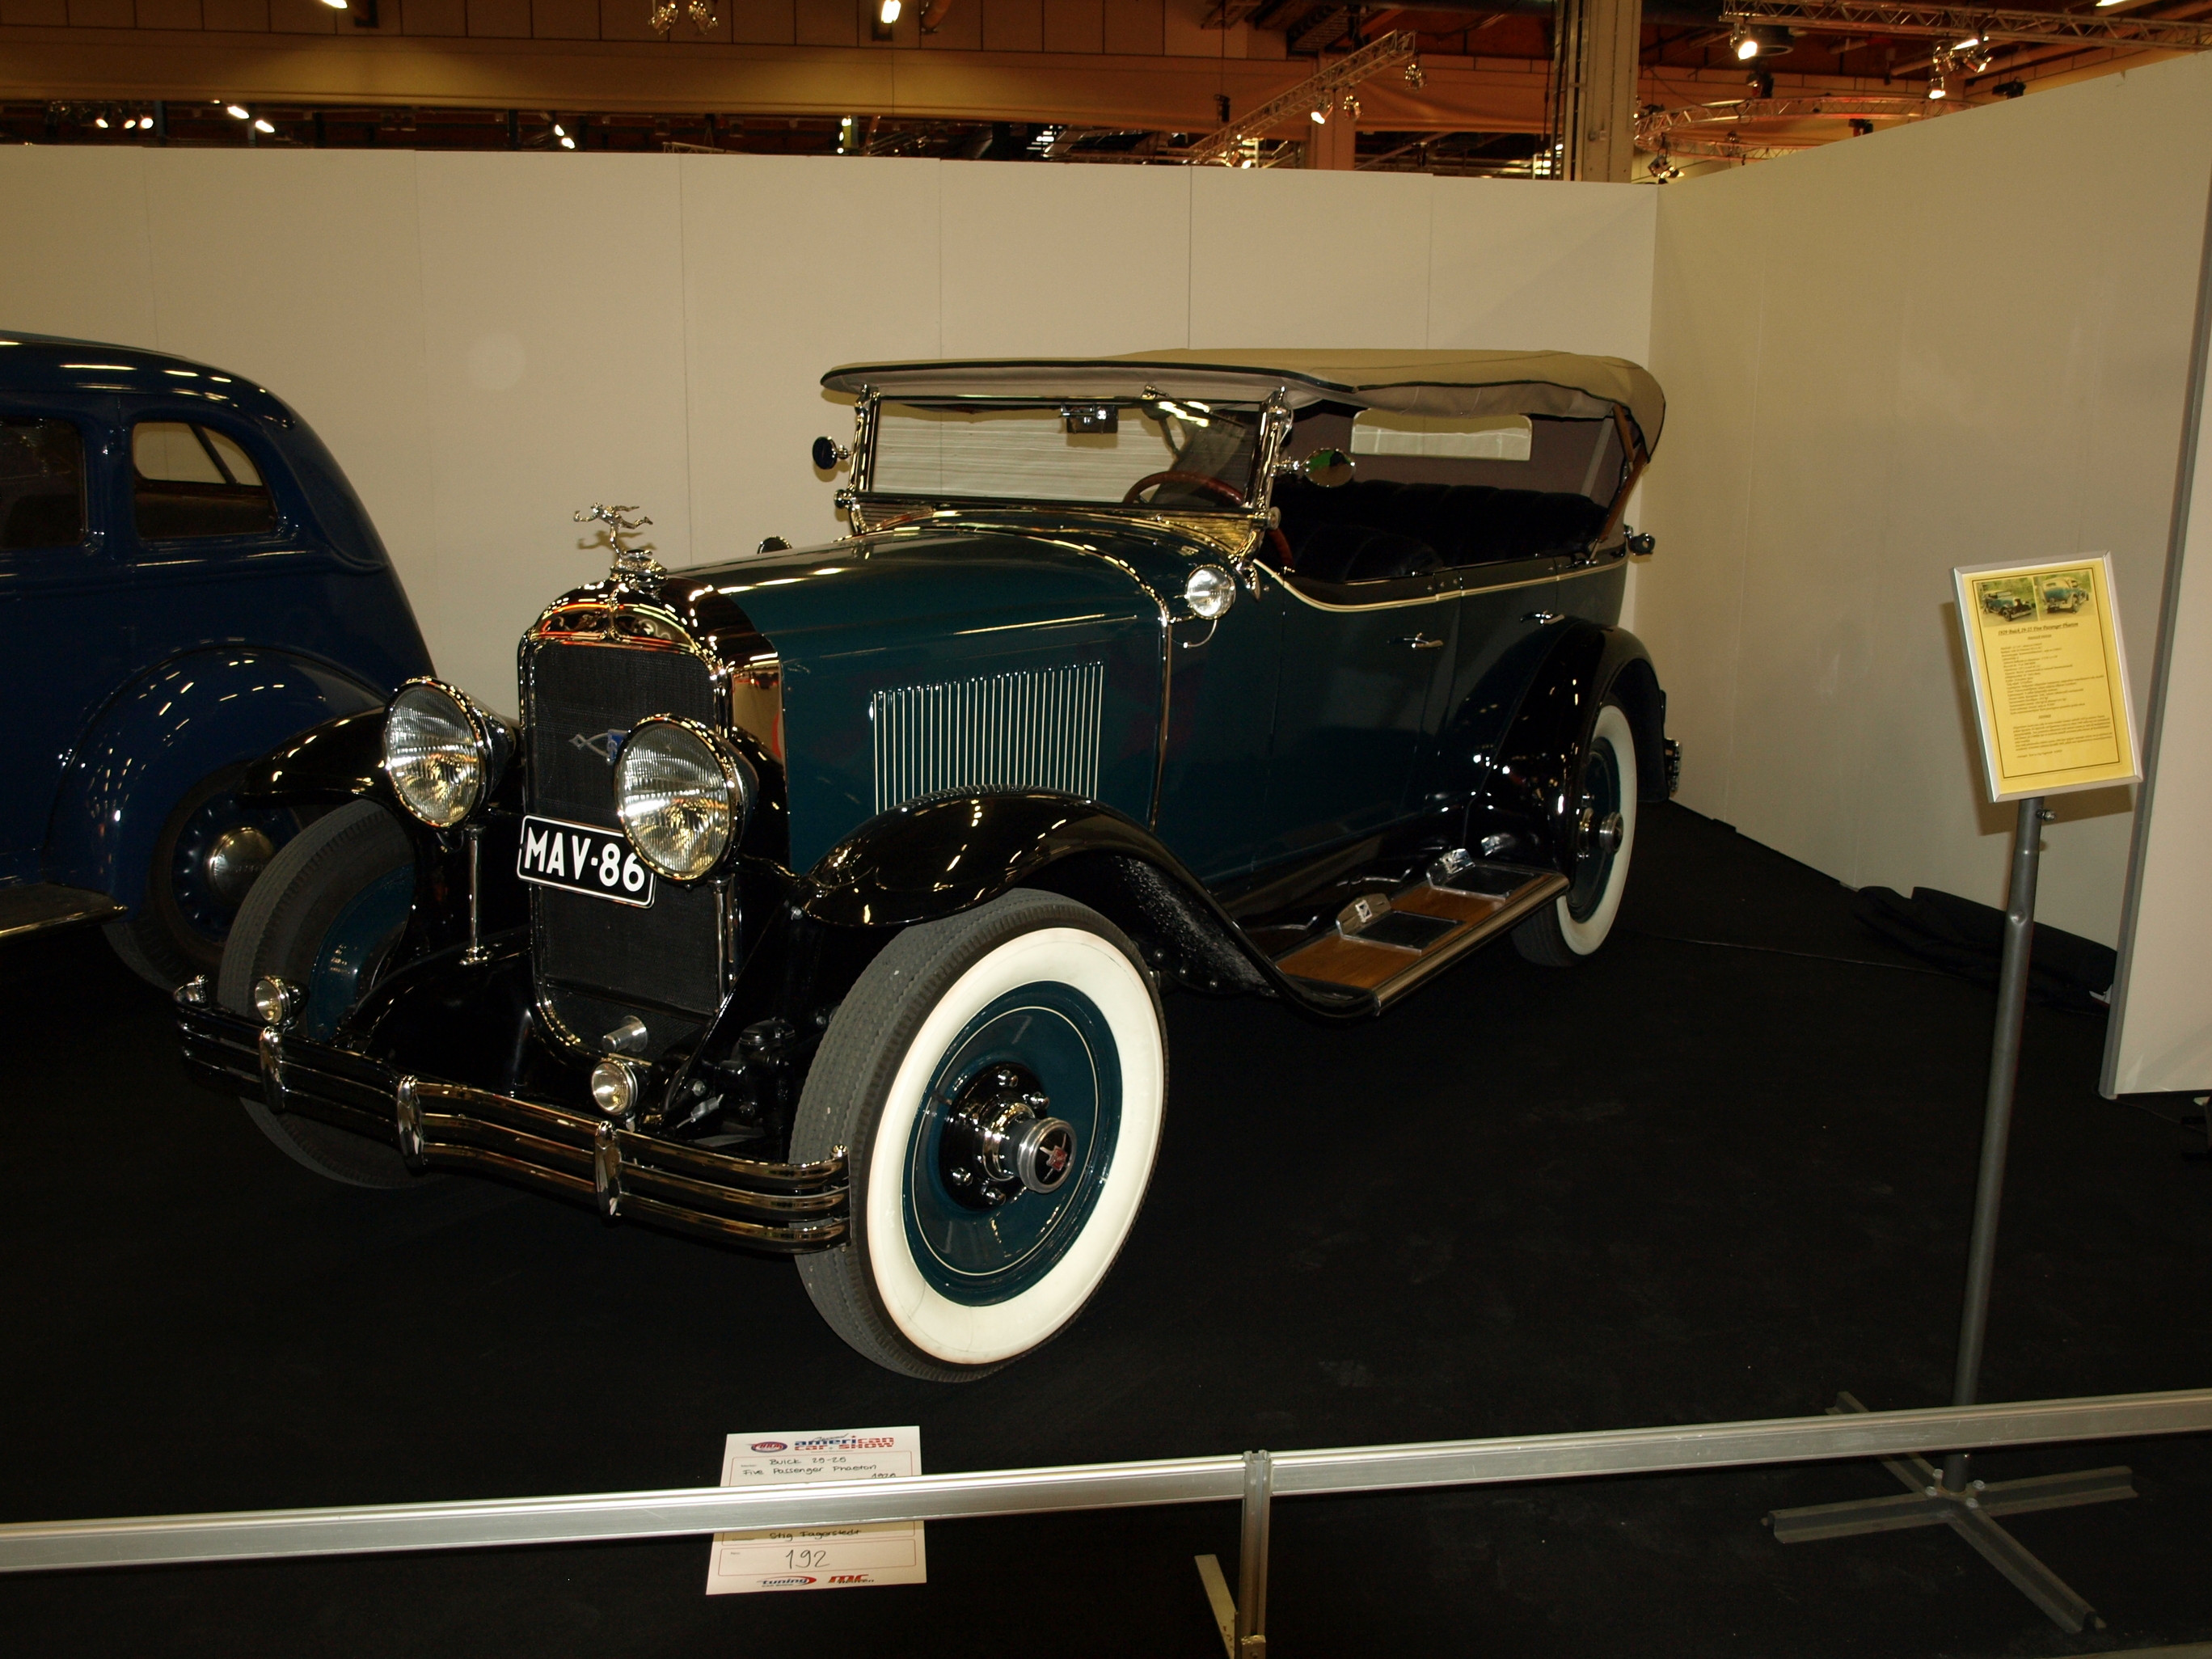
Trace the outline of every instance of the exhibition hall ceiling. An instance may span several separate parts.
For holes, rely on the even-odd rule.
[[[1356,52],[1403,30],[1412,52],[1348,86],[1316,81],[1314,98],[1234,147],[1229,163],[1542,177],[1553,170],[1558,3],[1602,9],[1606,0],[1440,0],[1422,9],[1265,0],[0,0],[0,140],[71,143],[718,151],[1117,162],[1166,161]],[[2002,14],[1866,0],[1649,0],[1642,8],[1638,177],[1754,159],[2135,65],[2212,41],[2212,0],[2014,0]]]

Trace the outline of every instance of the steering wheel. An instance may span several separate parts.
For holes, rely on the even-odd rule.
[[[1163,483],[1176,483],[1194,485],[1214,494],[1237,507],[1246,506],[1246,497],[1231,484],[1215,477],[1182,471],[1169,470],[1146,475],[1131,486],[1121,499],[1123,504],[1134,504],[1143,492]]]
[[[1238,508],[1248,505],[1245,495],[1226,482],[1214,477],[1182,471],[1170,470],[1146,475],[1131,486],[1122,497],[1122,504],[1136,504],[1138,497],[1149,489],[1169,482],[1195,485],[1215,495]],[[1291,567],[1292,555],[1287,540],[1279,527],[1269,527],[1268,537],[1280,560],[1279,568],[1287,571]]]

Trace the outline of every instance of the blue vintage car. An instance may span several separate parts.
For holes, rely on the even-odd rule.
[[[290,805],[243,801],[236,788],[246,766],[282,739],[340,714],[378,709],[403,681],[428,672],[428,654],[383,546],[337,463],[299,416],[252,381],[179,358],[89,342],[0,334],[0,626],[9,713],[0,742],[0,937],[100,919],[118,951],[137,972],[167,988],[214,968],[237,909],[257,875],[301,821]]]
[[[241,915],[219,975],[178,994],[187,1056],[301,1161],[343,1180],[396,1184],[441,1168],[500,1176],[630,1219],[795,1257],[815,1304],[854,1349],[895,1371],[949,1381],[985,1374],[1064,1329],[1108,1273],[1145,1196],[1169,1093],[1162,990],[1270,995],[1324,1021],[1375,1016],[1483,943],[1506,935],[1534,963],[1567,967],[1605,942],[1629,874],[1639,802],[1665,794],[1674,767],[1659,681],[1644,648],[1617,624],[1634,537],[1621,518],[1663,418],[1660,388],[1634,364],[1559,354],[1168,352],[1095,361],[888,363],[836,369],[823,384],[855,399],[854,441],[815,446],[825,476],[849,465],[848,539],[668,571],[630,542],[641,525],[605,507],[613,568],[551,604],[521,641],[520,728],[428,678],[402,690],[382,725],[340,721],[274,756],[252,781],[256,799],[332,809],[279,854]]]

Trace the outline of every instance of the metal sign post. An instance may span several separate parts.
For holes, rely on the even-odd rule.
[[[1995,1516],[2132,1498],[2131,1472],[2124,1467],[1995,1483],[1970,1478],[1968,1454],[1954,1451],[1946,1455],[1940,1473],[1920,1456],[1883,1459],[1883,1466],[1909,1490],[1905,1495],[1777,1510],[1765,1517],[1778,1542],[1793,1543],[1937,1524],[1948,1524],[2052,1620],[2071,1633],[2104,1622],[2087,1602],[1999,1524]],[[2042,825],[2051,818],[2040,795],[2020,799],[1972,1232],[1952,1401],[1959,1407],[1975,1404],[1984,1352],[1996,1243],[2026,1006]],[[1831,1414],[1863,1412],[1867,1408],[1844,1393]]]

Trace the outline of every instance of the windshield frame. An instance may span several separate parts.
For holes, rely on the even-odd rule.
[[[1210,404],[1206,410],[1249,418],[1254,435],[1249,475],[1243,480],[1218,480],[1245,497],[1242,507],[1226,503],[1158,505],[1152,502],[1026,495],[987,495],[969,492],[878,489],[875,478],[884,395],[872,386],[864,386],[855,399],[851,489],[840,494],[848,507],[857,498],[877,508],[908,501],[978,510],[1041,509],[1048,511],[1140,514],[1150,517],[1248,520],[1266,515],[1274,456],[1289,415],[1276,396],[1259,404]],[[1138,396],[1080,397],[1021,393],[958,393],[891,398],[888,401],[920,409],[1048,410],[1064,414],[1074,409],[1110,407],[1147,412],[1164,405],[1180,416],[1179,400],[1147,387]]]

